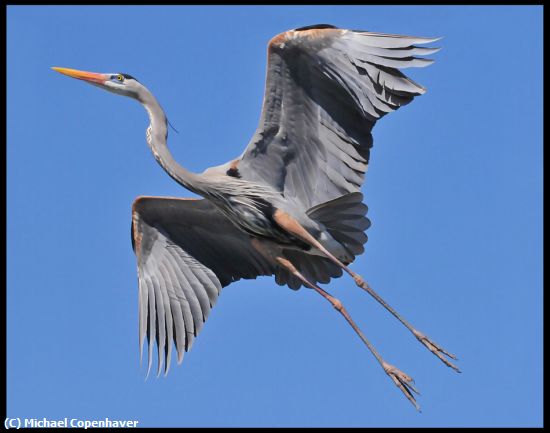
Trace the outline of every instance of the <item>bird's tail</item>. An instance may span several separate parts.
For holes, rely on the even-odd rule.
[[[370,220],[365,216],[369,208],[362,201],[364,196],[359,192],[353,192],[327,202],[314,206],[306,212],[309,217],[314,220],[323,224],[332,237],[341,244],[351,255],[356,256],[364,252],[364,245],[368,238],[364,231],[370,227]]]

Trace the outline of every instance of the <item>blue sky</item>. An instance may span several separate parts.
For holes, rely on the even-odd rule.
[[[7,345],[7,415],[24,418],[133,419],[143,426],[542,426],[542,7],[368,7],[364,6],[282,7],[63,7],[11,6],[7,14],[7,234],[8,238]],[[196,172],[238,156],[256,128],[263,96],[267,40],[281,31],[315,23],[330,23],[345,28],[424,36],[443,36],[434,66],[410,72],[429,92],[376,124],[369,172],[363,189],[372,222],[365,254],[352,265],[406,318],[460,358],[461,376],[446,368],[347,276],[332,282],[326,289],[339,298],[385,358],[415,378],[423,413],[417,413],[383,372],[342,318],[320,297],[309,290],[291,291],[266,277],[229,286],[224,291],[190,354],[166,377],[145,379],[145,368],[139,366],[137,328],[137,276],[130,240],[131,204],[137,195],[192,196],[161,171],[144,142],[148,119],[141,105],[57,74],[48,68],[58,66],[101,72],[124,72],[135,76],[157,96],[179,134],[170,133],[169,144],[178,162]]]

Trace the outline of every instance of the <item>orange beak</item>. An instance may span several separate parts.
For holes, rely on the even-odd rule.
[[[60,73],[68,76],[74,78],[94,83],[104,84],[107,79],[107,75],[98,73],[89,72],[66,68],[56,67],[52,67],[52,69]]]

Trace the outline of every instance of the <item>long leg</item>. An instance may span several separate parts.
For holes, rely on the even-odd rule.
[[[380,297],[362,277],[351,270],[333,255],[316,239],[292,217],[278,208],[274,214],[274,219],[278,225],[290,233],[296,236],[305,242],[321,251],[329,259],[336,264],[351,276],[359,287],[366,291],[395,317],[426,347],[444,363],[458,372],[460,372],[457,366],[450,362],[444,355],[454,360],[458,359],[454,355],[448,352],[424,334],[417,330]]]
[[[278,264],[286,269],[302,281],[304,285],[313,289],[331,303],[331,304],[348,322],[380,364],[386,373],[393,381],[415,407],[420,410],[419,406],[412,392],[418,393],[413,384],[414,380],[400,370],[384,361],[372,344],[365,336],[355,323],[340,301],[316,285],[308,281],[293,265],[290,261],[285,258],[279,256],[274,258]]]

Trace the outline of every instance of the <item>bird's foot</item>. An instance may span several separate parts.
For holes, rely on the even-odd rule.
[[[448,352],[432,340],[422,333],[418,331],[414,330],[413,333],[417,339],[435,355],[446,365],[454,370],[459,373],[461,372],[458,367],[449,361],[445,356],[457,361],[457,357],[452,354]]]
[[[395,367],[383,361],[382,365],[384,370],[393,381],[396,385],[405,395],[408,399],[415,407],[420,412],[420,408],[413,394],[413,393],[420,394],[414,386],[414,381],[412,378]]]

